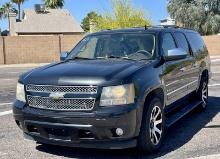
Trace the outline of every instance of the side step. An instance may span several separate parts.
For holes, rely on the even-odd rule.
[[[169,127],[175,123],[183,117],[194,109],[202,103],[201,101],[194,101],[192,102],[188,105],[183,108],[174,114],[170,116],[166,119],[166,127]]]

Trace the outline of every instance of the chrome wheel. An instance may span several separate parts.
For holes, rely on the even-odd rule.
[[[208,83],[204,82],[202,88],[202,103],[203,101],[202,106],[205,107],[206,107],[208,98],[208,89],[207,84]]]
[[[157,145],[160,141],[162,134],[162,123],[163,121],[162,114],[161,110],[159,106],[154,106],[154,107],[151,113],[150,122],[150,126],[149,124],[150,130],[150,136],[151,142],[155,145]]]

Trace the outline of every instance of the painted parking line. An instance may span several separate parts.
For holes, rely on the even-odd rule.
[[[2,116],[12,114],[12,110],[8,110],[10,111],[6,111],[0,112],[0,116]],[[9,103],[0,103],[0,106],[7,105],[12,105],[14,103],[11,102]]]
[[[8,153],[0,152],[0,153],[0,157],[8,155],[6,154]]]
[[[220,74],[220,72],[212,72],[212,74]]]
[[[220,84],[216,83],[218,84],[210,84],[207,86],[211,87],[220,86]]]
[[[211,80],[212,79],[217,79],[220,80],[218,79],[220,76],[212,76]]]
[[[211,62],[220,62],[220,59],[211,59]]]
[[[16,78],[12,79],[0,79],[0,80],[5,81],[14,81],[18,79]]]
[[[8,103],[0,103],[0,106],[5,105],[12,105],[14,103],[12,102]]]
[[[12,105],[14,103],[11,102],[9,103],[0,103],[0,106],[7,105]]]
[[[1,74],[18,74],[23,72],[21,71],[17,72],[10,72],[0,73]]]
[[[12,114],[12,110],[7,111],[1,112],[0,111],[0,116],[2,116]]]

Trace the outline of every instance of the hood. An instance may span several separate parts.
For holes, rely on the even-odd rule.
[[[99,85],[103,84],[107,82],[114,82],[118,80],[121,80],[127,76],[128,76],[143,66],[146,63],[126,60],[74,60],[67,62],[63,62],[52,64],[39,68],[33,70],[27,73],[22,76],[21,81],[26,84],[51,85]]]

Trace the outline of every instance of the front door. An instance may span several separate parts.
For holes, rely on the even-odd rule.
[[[166,104],[167,105],[169,105],[174,102],[180,99],[186,95],[187,95],[188,91],[189,80],[189,76],[188,76],[191,69],[191,65],[190,54],[187,58],[179,60],[169,61],[168,60],[165,64],[164,77],[164,82],[166,89],[167,94],[166,99],[167,97]],[[162,43],[162,47],[164,54],[167,54],[168,50],[174,49],[178,47],[178,45],[175,39],[174,38],[173,34],[169,33],[164,33]]]

